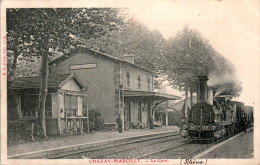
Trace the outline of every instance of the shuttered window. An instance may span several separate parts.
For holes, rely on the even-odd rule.
[[[141,77],[139,75],[137,79],[138,83],[138,89],[141,89]]]
[[[150,91],[151,86],[150,82],[150,78],[147,78],[147,83],[148,91]]]
[[[129,72],[126,72],[126,86],[129,87],[130,87],[130,76]]]

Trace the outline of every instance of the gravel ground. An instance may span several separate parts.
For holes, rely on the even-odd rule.
[[[227,158],[234,159],[239,158],[241,159],[252,158],[254,157],[253,152],[254,154],[254,137],[253,135],[254,133],[252,129],[251,131],[241,135],[234,139],[226,143],[212,151],[201,157],[202,158],[214,159],[215,158]]]

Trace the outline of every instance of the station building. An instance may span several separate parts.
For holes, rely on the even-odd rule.
[[[134,56],[130,55],[124,56],[124,59],[117,58],[113,56],[93,50],[84,48],[82,48],[67,54],[63,55],[49,62],[49,71],[51,75],[64,74],[73,74],[77,75],[88,90],[88,109],[99,111],[104,119],[104,126],[117,127],[117,118],[120,116],[123,122],[123,129],[138,128],[145,128],[151,126],[149,121],[153,119],[154,111],[155,107],[163,101],[172,100],[180,100],[181,97],[162,93],[154,92],[154,73],[147,69],[134,63]]]

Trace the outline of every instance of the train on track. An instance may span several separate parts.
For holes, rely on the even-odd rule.
[[[182,120],[182,127],[180,131],[182,137],[187,138],[194,141],[204,141],[211,142],[221,140],[233,135],[242,131],[246,131],[246,128],[253,126],[253,107],[249,106],[245,106],[243,102],[231,101],[232,96],[228,95],[222,95],[214,96],[215,91],[209,88],[207,84],[208,76],[200,76],[199,79],[200,82],[199,101],[191,107],[188,111],[186,116]]]

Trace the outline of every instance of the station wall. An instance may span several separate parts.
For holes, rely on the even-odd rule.
[[[113,123],[114,124],[116,123],[115,108],[115,97],[114,74],[114,61],[106,57],[96,55],[96,54],[90,51],[78,53],[71,57],[61,61],[57,61],[55,65],[50,66],[50,74],[58,74],[75,73],[87,88],[88,98],[88,110],[96,110],[101,112],[101,116],[104,120],[105,124],[109,124]],[[83,69],[71,69],[71,66],[85,65],[88,64],[94,67]]]

